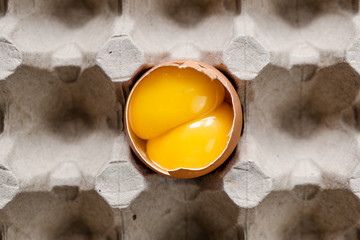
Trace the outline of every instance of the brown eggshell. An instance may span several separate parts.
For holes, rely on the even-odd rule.
[[[222,164],[228,158],[235,148],[239,139],[242,127],[242,110],[240,101],[236,91],[228,79],[218,70],[212,66],[202,62],[194,60],[172,60],[158,65],[152,68],[143,75],[136,83],[133,87],[129,95],[125,108],[125,129],[130,146],[142,162],[154,171],[164,175],[176,178],[195,178],[206,174],[214,170]],[[143,140],[136,136],[130,127],[128,119],[129,105],[130,99],[134,90],[141,81],[154,70],[166,66],[176,66],[180,68],[192,68],[209,76],[211,80],[216,80],[221,82],[225,89],[225,101],[232,106],[234,113],[234,118],[229,140],[226,148],[218,158],[205,167],[193,169],[187,168],[180,168],[173,170],[169,170],[160,167],[152,162],[148,157],[145,151],[146,140]]]

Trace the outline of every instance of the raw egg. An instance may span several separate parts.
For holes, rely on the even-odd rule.
[[[125,109],[125,128],[129,143],[134,152],[148,167],[161,174],[177,178],[195,178],[206,174],[217,168],[228,158],[235,148],[238,142],[242,126],[242,113],[240,101],[236,91],[226,77],[215,68],[205,63],[193,60],[175,60],[160,64],[150,69],[135,83],[128,97]]]

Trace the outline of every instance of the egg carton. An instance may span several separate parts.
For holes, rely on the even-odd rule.
[[[170,0],[27,0],[0,0],[0,196],[1,239],[105,239],[109,240],[132,239],[239,239],[358,239],[360,235],[360,174],[359,157],[360,71],[359,2],[355,0]],[[226,163],[210,174],[196,179],[185,180],[166,178],[147,169],[131,151],[125,137],[122,121],[124,104],[134,82],[150,67],[164,61],[182,58],[191,58],[209,63],[227,75],[237,89],[244,109],[244,128],[237,148]]]

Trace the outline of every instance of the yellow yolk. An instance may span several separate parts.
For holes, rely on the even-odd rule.
[[[219,81],[210,79],[207,75],[191,68],[183,68],[169,66],[158,68],[141,80],[132,94],[129,105],[129,123],[135,135],[142,139],[152,139],[172,129],[195,119],[209,113],[215,109],[223,102],[225,92],[223,87]],[[199,135],[197,139],[202,138]],[[163,151],[161,148],[157,151]]]
[[[155,163],[163,168],[170,170],[181,168],[202,168],[207,166],[220,156],[227,146],[232,125],[233,119],[233,110],[228,104],[224,102],[217,109],[206,115],[197,119],[181,125],[157,137],[147,141],[146,151],[150,159]]]

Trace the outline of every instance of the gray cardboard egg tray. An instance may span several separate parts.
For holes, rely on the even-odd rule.
[[[354,0],[90,0],[0,0],[0,219],[1,239],[22,239],[191,240],[296,239],[351,240],[360,239],[360,144],[360,23],[359,2]],[[226,74],[236,87],[244,109],[244,129],[237,148],[225,164],[211,174],[191,180],[172,179],[155,173],[145,167],[130,150],[123,130],[122,115],[126,98],[135,80],[148,68],[163,61],[181,58],[197,59],[211,64]]]

